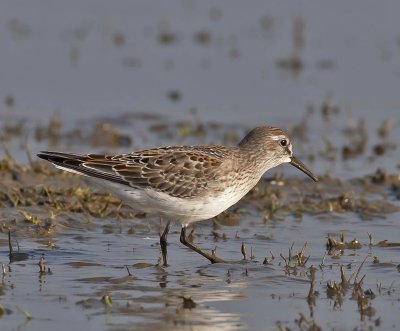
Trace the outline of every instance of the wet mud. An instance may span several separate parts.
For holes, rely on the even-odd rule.
[[[138,213],[107,192],[93,186],[84,178],[60,171],[34,157],[26,145],[21,145],[28,161],[24,163],[16,160],[8,147],[24,135],[24,128],[18,129],[12,122],[3,127],[3,157],[0,161],[0,198],[2,282],[0,295],[2,322],[12,329],[30,325],[35,328],[54,327],[62,321],[74,320],[74,326],[93,330],[103,326],[110,330],[149,329],[230,329],[315,330],[351,325],[356,328],[395,327],[398,297],[396,280],[400,269],[398,258],[400,243],[395,230],[400,212],[399,196],[400,180],[398,173],[387,173],[380,169],[366,175],[343,179],[327,174],[319,174],[319,182],[315,183],[307,178],[270,171],[245,198],[215,219],[194,224],[188,237],[207,251],[213,250],[228,263],[213,265],[179,243],[180,225],[174,225],[169,236],[170,267],[162,267],[159,237],[166,222],[156,217]],[[160,122],[157,116],[142,118],[154,140],[180,136],[182,140],[209,138],[232,144],[243,129],[209,123]],[[91,148],[125,148],[130,138],[112,127],[119,121],[115,119],[94,127],[103,129],[103,140],[93,139],[90,132],[80,136],[81,143]],[[72,136],[60,123],[51,118],[36,143],[45,142],[55,147],[67,143]],[[305,144],[309,135],[293,127],[292,134]],[[367,147],[354,158],[370,153]]]

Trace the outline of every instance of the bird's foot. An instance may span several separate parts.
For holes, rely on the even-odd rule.
[[[186,226],[183,226],[181,232],[180,238],[180,242],[187,247],[198,253],[206,258],[212,263],[224,263],[225,261],[217,256],[216,257],[215,251],[215,250],[216,249],[212,250],[212,254],[209,254],[205,252],[197,246],[191,242],[188,241],[186,235]]]

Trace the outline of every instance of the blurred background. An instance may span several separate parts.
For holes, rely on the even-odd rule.
[[[60,330],[240,330],[347,330],[398,329],[399,294],[399,249],[398,234],[400,189],[399,178],[400,106],[400,0],[327,1],[150,0],[0,0],[0,222],[0,262],[2,266],[0,288],[1,329]],[[316,184],[289,164],[273,169],[246,198],[211,222],[196,223],[193,240],[207,250],[219,247],[217,254],[232,263],[213,265],[179,245],[180,228],[176,224],[168,235],[170,262],[168,269],[159,268],[159,232],[164,229],[163,221],[136,213],[105,192],[89,189],[78,177],[54,169],[34,156],[41,150],[105,153],[123,153],[165,145],[236,144],[250,128],[266,123],[286,129],[292,137],[294,152],[321,180]],[[357,285],[346,290],[343,271]],[[243,245],[247,244],[248,262],[242,260]],[[48,272],[37,269],[44,256]],[[11,245],[19,261],[11,261]],[[12,231],[12,241],[8,242],[7,231]]]
[[[8,1],[0,2],[0,120],[3,128],[2,137],[17,158],[24,159],[23,146],[28,145],[33,154],[43,147],[86,152],[97,150],[117,152],[171,144],[236,143],[248,128],[265,123],[282,127],[290,131],[298,141],[297,152],[313,161],[323,149],[344,154],[368,135],[367,148],[373,152],[379,141],[379,130],[398,128],[400,101],[400,23],[398,19],[400,5],[397,1],[329,2],[310,1],[278,2],[254,1],[198,1],[192,0],[158,1]],[[320,172],[332,171],[330,166],[335,158],[329,157],[314,166]],[[363,130],[362,137],[343,137],[343,130]],[[390,169],[394,154],[390,154],[383,164]],[[343,175],[347,172],[336,166],[336,175]],[[358,169],[366,160],[361,160],[351,169]],[[14,136],[23,136],[27,144],[23,143]],[[308,132],[299,134],[299,128]]]

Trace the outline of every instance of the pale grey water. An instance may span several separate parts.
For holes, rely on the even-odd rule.
[[[100,226],[95,230],[83,230],[77,223],[61,235],[52,236],[59,248],[50,251],[42,244],[19,238],[22,250],[30,254],[28,261],[11,263],[11,271],[2,279],[6,289],[1,297],[3,306],[14,310],[13,314],[2,317],[3,329],[14,330],[24,325],[25,318],[21,312],[15,310],[16,305],[28,311],[34,318],[26,323],[29,330],[85,328],[85,330],[150,328],[155,325],[160,329],[172,329],[177,325],[184,329],[190,329],[191,324],[195,330],[215,328],[229,330],[238,328],[247,330],[274,329],[277,321],[290,327],[301,312],[307,317],[310,311],[306,301],[309,285],[306,268],[299,268],[296,274],[286,275],[280,263],[279,253],[287,254],[287,249],[293,240],[296,253],[304,242],[308,242],[307,254],[311,255],[309,265],[319,266],[324,250],[324,238],[329,233],[336,234],[343,230],[348,240],[355,236],[364,243],[368,242],[364,233],[365,221],[350,220],[340,225],[334,224],[339,220],[319,220],[315,217],[305,217],[302,222],[288,218],[284,222],[274,221],[265,226],[259,217],[247,216],[242,218],[239,226],[220,228],[229,239],[214,242],[209,234],[209,224],[198,226],[196,232],[200,237],[196,236],[196,242],[206,247],[218,245],[218,255],[229,260],[240,260],[240,246],[242,242],[254,247],[255,262],[211,265],[201,257],[183,248],[178,242],[178,228],[174,228],[169,240],[170,266],[165,272],[152,266],[160,255],[155,232],[144,228],[133,235],[128,235],[129,221],[102,220],[100,223],[111,227],[111,233],[103,234]],[[359,325],[370,326],[377,317],[382,321],[382,330],[395,329],[398,321],[398,272],[395,266],[398,261],[398,248],[372,248],[364,247],[360,250],[347,250],[338,261],[327,256],[325,269],[317,271],[317,282],[314,288],[320,292],[314,312],[316,323],[325,329],[352,329]],[[372,289],[377,295],[376,280],[382,281],[383,293],[371,302],[377,314],[361,323],[356,301],[349,299],[349,292],[342,307],[333,308],[334,300],[326,297],[325,288],[328,281],[339,281],[338,264],[353,263],[353,267],[345,270],[347,277],[354,271],[369,252],[389,266],[376,266],[368,260],[360,276],[366,274],[364,289]],[[397,217],[393,215],[381,220],[379,225],[372,223],[368,229],[374,233],[375,242],[381,239],[396,240],[398,236],[387,231],[397,225]],[[39,276],[37,262],[42,253],[46,258],[46,265],[51,267],[53,275]],[[191,310],[182,310],[179,296],[192,297],[198,306]],[[107,309],[98,301],[108,290],[113,300],[113,309]],[[260,263],[270,249],[276,257],[272,266],[264,266]],[[150,263],[147,268],[141,269],[130,266],[139,262]],[[94,265],[74,267],[72,263],[86,262]],[[129,265],[134,278],[128,277],[124,265]],[[82,306],[81,300],[89,300],[87,309]],[[394,280],[393,294],[386,294]],[[7,250],[3,248],[1,255],[5,258]],[[85,240],[77,240],[77,236],[84,236]],[[241,239],[234,239],[237,231]],[[129,302],[132,307],[123,309]]]
[[[74,126],[84,120],[93,121],[100,115],[111,117],[133,112],[162,114],[175,120],[188,118],[189,110],[196,107],[199,120],[235,124],[248,128],[260,123],[267,123],[289,128],[302,118],[308,105],[313,105],[317,110],[328,95],[342,109],[342,117],[328,128],[319,121],[309,122],[309,134],[314,141],[310,148],[317,152],[323,145],[323,138],[327,137],[340,146],[342,133],[338,130],[350,119],[366,118],[370,141],[375,139],[375,132],[384,120],[400,118],[400,24],[397,18],[399,6],[397,1],[376,2],[372,1],[339,2],[299,1],[286,3],[255,1],[250,4],[237,1],[224,2],[196,1],[117,1],[72,1],[63,2],[43,1],[2,1],[0,5],[0,85],[1,115],[4,120],[11,117],[28,119],[27,127],[46,122],[51,114],[57,113],[67,125]],[[304,26],[303,45],[295,47],[305,66],[297,75],[276,65],[280,59],[289,57],[294,52],[293,29],[298,20]],[[159,42],[159,35],[164,30],[176,36],[176,42],[164,45]],[[210,40],[205,46],[195,41],[194,36],[200,31],[208,31]],[[8,95],[14,96],[15,106],[9,110],[3,103]],[[179,91],[181,101],[173,102],[167,96],[170,91]],[[398,121],[391,139],[400,140]],[[393,169],[393,162],[388,161],[383,164],[388,171]],[[133,138],[138,135],[133,126],[127,129]],[[328,166],[317,164],[318,172],[325,172]],[[339,168],[336,175],[347,176],[348,172]],[[30,142],[33,151],[41,148]],[[138,148],[155,146],[140,144]],[[239,56],[229,56],[232,51]]]
[[[15,112],[35,118],[58,111],[62,116],[87,117],[124,111],[157,112],[178,115],[187,112],[190,107],[197,107],[203,120],[212,119],[225,122],[243,122],[252,126],[256,121],[280,123],[291,120],[302,114],[308,103],[320,104],[327,94],[332,93],[334,101],[353,112],[357,117],[361,114],[375,118],[398,116],[400,104],[399,88],[400,82],[400,24],[397,18],[399,7],[398,1],[377,2],[373,1],[332,2],[306,1],[276,2],[254,1],[250,3],[239,1],[220,2],[208,1],[78,1],[50,1],[1,1],[0,8],[1,81],[0,98],[12,93],[16,100]],[[276,64],[280,58],[287,57],[293,52],[292,32],[295,19],[300,17],[304,23],[304,46],[299,53],[304,62],[304,70],[296,77],[282,71]],[[176,43],[161,45],[158,41],[159,31],[169,31],[177,35]],[[199,31],[209,31],[210,43],[202,46],[194,41],[194,35]],[[178,103],[171,103],[166,96],[167,92],[175,89],[181,92],[182,100]],[[125,41],[120,47],[113,43],[114,33],[122,33]],[[333,68],[321,69],[320,62],[330,60]],[[212,10],[221,14],[219,19],[209,18]],[[233,48],[240,55],[234,59],[228,55]],[[128,59],[134,59],[132,67],[124,66]]]
[[[80,127],[84,132],[92,130],[93,122],[105,117],[133,138],[132,149],[172,144],[222,142],[224,130],[235,130],[239,134],[260,123],[268,123],[287,128],[299,123],[309,104],[314,105],[316,112],[308,122],[307,143],[296,148],[302,158],[311,150],[318,154],[311,166],[317,173],[353,178],[380,168],[398,173],[399,155],[395,148],[375,161],[368,162],[372,146],[377,140],[376,131],[385,119],[400,120],[400,3],[396,1],[293,1],[289,2],[241,1],[17,1],[5,0],[0,2],[0,124],[24,120],[30,148],[34,152],[47,147],[47,142],[38,143],[32,138],[34,126],[39,122],[46,124],[53,113],[59,114],[66,130]],[[127,275],[123,265],[141,262],[156,263],[159,248],[148,244],[157,241],[157,230],[152,226],[129,237],[125,223],[120,233],[103,234],[100,226],[84,233],[89,239],[80,241],[74,237],[86,232],[79,224],[55,238],[60,249],[52,250],[27,238],[19,238],[22,249],[31,254],[28,261],[15,263],[3,281],[6,286],[0,302],[15,312],[0,319],[1,329],[75,329],[149,328],[155,322],[158,328],[205,329],[272,329],[278,320],[291,327],[299,312],[309,315],[306,299],[309,285],[307,276],[285,276],[280,267],[237,265],[212,266],[179,245],[177,227],[170,237],[171,267],[165,275],[153,267],[131,270],[138,280],[126,280],[126,288],[114,288],[115,281]],[[326,234],[344,232],[367,242],[366,232],[373,232],[377,239],[397,241],[398,213],[366,223],[353,214],[327,220],[305,215],[302,223],[289,219],[264,225],[259,217],[245,215],[238,226],[223,228],[229,239],[218,250],[224,258],[238,259],[241,241],[253,246],[260,263],[266,251],[285,252],[293,241],[298,248],[307,240],[313,264],[318,265],[323,254]],[[331,274],[320,273],[316,289],[321,292],[315,312],[315,321],[325,329],[350,329],[374,324],[360,321],[356,303],[346,299],[342,308],[335,308],[324,292],[326,280],[340,280],[336,267]],[[369,137],[367,155],[348,162],[322,160],[318,156],[325,137],[340,149],[347,141],[341,130],[352,119],[365,118]],[[150,121],[132,115],[126,119],[120,116],[133,113],[160,114],[154,122],[174,123],[180,120],[222,123],[223,127],[205,138],[192,137],[184,138],[159,136],[147,131]],[[160,311],[108,312],[102,307],[84,309],[75,302],[100,297],[109,289],[116,306],[123,306],[129,300],[148,309],[151,295],[158,298],[154,306]],[[297,75],[276,65],[280,59],[289,57],[294,50],[292,32],[295,20],[304,22],[304,45],[297,50],[305,66]],[[382,320],[380,330],[395,329],[398,324],[398,294],[395,290],[393,295],[380,296],[373,304]],[[365,271],[368,275],[365,288],[374,288],[376,279],[381,279],[386,291],[399,274],[396,268],[376,269],[370,264]],[[319,106],[329,94],[342,111],[328,123],[320,117]],[[191,296],[200,305],[191,311],[175,313],[179,295]],[[43,285],[37,278],[37,262],[43,252],[47,263],[54,271],[54,275],[47,275]],[[372,249],[384,261],[399,264],[398,249]],[[205,223],[195,230],[204,235],[196,239],[206,247],[212,247],[210,223]],[[365,246],[359,253],[347,252],[339,263],[360,262],[370,250]],[[61,142],[57,148],[84,152],[97,149],[87,144]],[[14,156],[26,161],[18,139],[8,141]],[[162,31],[171,32],[178,40],[167,45],[160,44],[158,37]],[[203,46],[193,39],[199,30],[210,33],[210,41]],[[99,265],[77,269],[67,264],[72,261],[90,261]],[[23,314],[16,312],[16,305],[29,311],[34,317],[25,327]],[[400,142],[399,121],[388,138],[395,142]],[[181,101],[171,101],[167,95],[171,90],[181,93]],[[7,248],[4,240],[0,261],[7,262]],[[8,108],[4,101],[10,94],[16,103]],[[275,171],[298,175],[287,167]],[[96,282],[91,278],[104,276],[112,278]],[[197,118],[189,114],[192,107],[197,108]],[[234,240],[236,231],[241,232],[241,239]],[[242,275],[247,266],[250,272],[247,278]],[[167,278],[167,289],[159,287]],[[268,238],[253,238],[256,233]],[[228,269],[232,279],[227,281]],[[116,220],[103,220],[113,224]]]

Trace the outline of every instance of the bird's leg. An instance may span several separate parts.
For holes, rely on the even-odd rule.
[[[194,244],[188,241],[186,237],[186,225],[182,225],[182,228],[180,238],[180,242],[187,247],[200,254],[206,258],[212,263],[224,263],[225,261],[221,259],[214,254],[211,255],[205,252],[198,247]]]
[[[160,236],[160,245],[162,254],[163,262],[163,266],[166,267],[168,266],[167,249],[167,239],[168,233],[170,229],[170,221],[168,221],[164,230]]]

